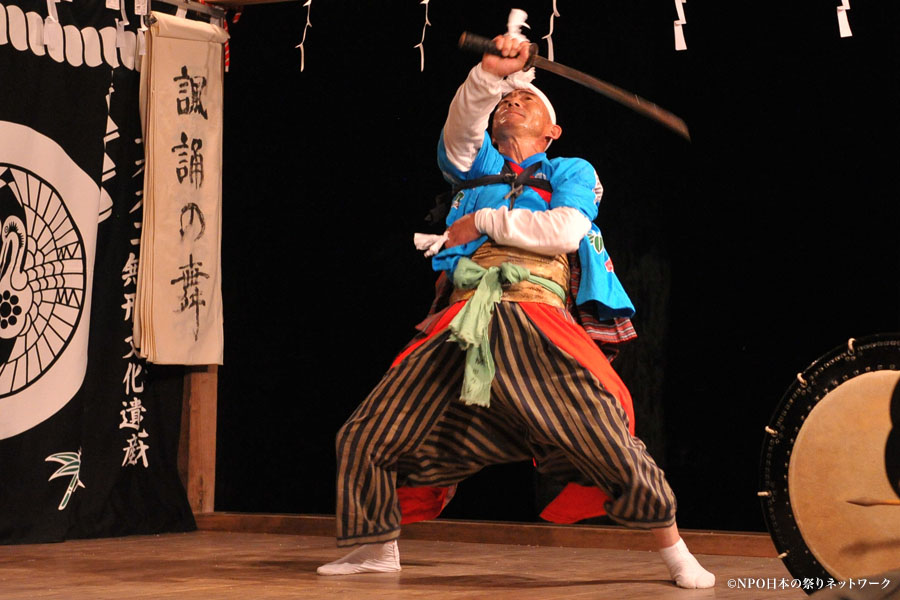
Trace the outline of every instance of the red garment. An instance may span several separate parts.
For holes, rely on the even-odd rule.
[[[608,392],[616,398],[628,416],[630,433],[634,436],[634,416],[632,400],[628,389],[589,335],[562,310],[545,304],[521,302],[520,305],[538,329],[557,347],[572,357],[595,376]],[[540,516],[547,521],[558,523],[570,523],[605,514],[604,505],[608,498],[603,492],[596,488],[569,483],[563,490],[543,511]],[[398,488],[398,496],[403,524],[434,518],[438,515],[452,496],[455,486],[450,488]],[[422,338],[415,341],[402,351],[393,362],[392,368],[428,339],[444,331],[466,302],[458,302],[432,317]]]
[[[527,186],[532,188],[543,200],[550,204],[552,196],[552,192],[535,187],[531,186]],[[513,172],[519,176],[525,169],[513,161],[508,160],[507,163]]]

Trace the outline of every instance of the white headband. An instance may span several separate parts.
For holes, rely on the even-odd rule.
[[[548,112],[552,123],[556,125],[556,114],[554,108],[545,94],[532,83],[535,76],[535,69],[532,68],[527,71],[520,71],[507,76],[504,80],[504,85],[503,96],[517,89],[525,89],[535,94],[542,101]]]
[[[556,114],[554,108],[545,94],[532,83],[528,83],[525,87],[519,89],[526,89],[540,98],[548,111],[552,124],[556,124]]]

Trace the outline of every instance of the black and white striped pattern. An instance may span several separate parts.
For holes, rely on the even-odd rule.
[[[674,523],[675,499],[663,475],[640,441],[629,434],[626,413],[591,373],[548,341],[515,303],[502,302],[496,307],[491,327],[491,345],[497,369],[489,408],[465,405],[459,400],[464,354],[456,344],[446,342],[447,332],[434,336],[389,371],[342,428],[337,437],[337,540],[339,546],[385,541],[398,537],[401,517],[396,497],[396,486],[446,486],[457,482],[488,465],[536,458],[540,472],[566,480],[593,483],[612,497],[606,508],[611,518],[625,525],[642,528],[663,527]]]

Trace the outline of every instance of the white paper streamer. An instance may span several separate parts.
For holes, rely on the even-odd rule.
[[[425,21],[423,27],[421,41],[413,48],[418,48],[420,51],[420,72],[424,71],[424,63],[425,59],[424,52],[424,41],[427,27],[432,25],[431,24],[428,17],[428,10],[429,0],[423,0],[419,3],[425,5]]]
[[[48,16],[49,21],[56,23],[59,22],[57,9],[56,8],[56,2],[59,0],[47,0]]]
[[[140,25],[139,29],[136,32],[136,52],[138,56],[144,56],[146,53],[146,33],[147,29],[146,24],[146,19],[143,17],[148,14],[148,0],[134,0],[134,11]]]
[[[123,48],[126,42],[125,37],[126,32],[125,28],[129,23],[126,12],[125,2],[120,2],[121,20],[116,19],[116,48]]]
[[[841,6],[837,7],[837,15],[839,27],[840,37],[851,37],[852,33],[850,29],[847,12],[850,8],[849,4],[849,0],[842,0]]]
[[[686,22],[683,5],[687,0],[675,0],[675,5],[678,18],[674,23],[674,29],[675,47],[676,51],[686,50],[687,48],[682,27]]]
[[[118,10],[120,9],[120,5],[119,0],[106,0],[105,4],[106,8],[110,9],[111,10]]]
[[[183,7],[179,7],[181,8],[177,8],[175,15],[176,17],[186,19],[187,17],[187,9]]]
[[[58,18],[58,14],[56,6],[57,0],[47,0],[48,15],[43,28],[43,43],[51,55],[55,55],[63,46],[62,31]]]
[[[311,28],[310,14],[311,12],[311,4],[312,0],[308,0],[302,5],[307,7],[307,16],[306,23],[304,27],[301,42],[294,48],[299,48],[301,51],[301,65],[300,70],[303,71],[305,67],[305,51],[304,46],[308,29]]]
[[[554,62],[554,54],[552,38],[554,27],[554,19],[561,16],[558,11],[557,8],[556,0],[553,0],[553,9],[550,17],[549,30],[548,34],[541,39],[547,39],[547,59]]]

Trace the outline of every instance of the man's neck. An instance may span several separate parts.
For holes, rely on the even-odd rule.
[[[521,163],[528,158],[536,154],[544,152],[546,148],[546,140],[535,138],[529,138],[511,137],[497,140],[497,148],[499,152],[505,156],[512,158],[517,163]]]

